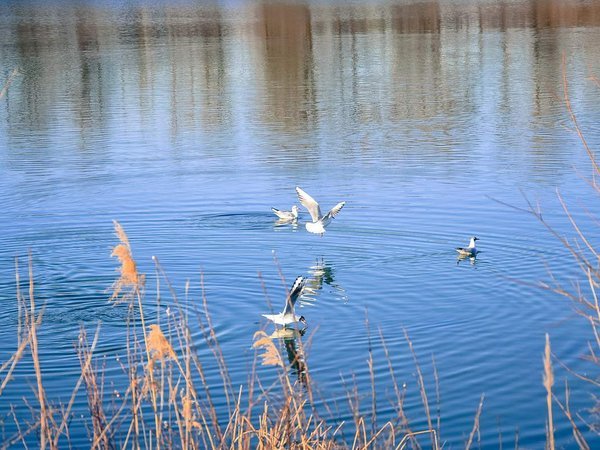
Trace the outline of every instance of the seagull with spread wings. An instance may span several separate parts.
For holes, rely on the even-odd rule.
[[[325,231],[325,228],[331,221],[341,210],[344,206],[346,202],[341,202],[336,205],[326,214],[322,215],[319,204],[308,194],[299,187],[295,187],[300,203],[307,209],[311,216],[313,222],[307,222],[305,226],[308,232],[324,235]]]
[[[294,282],[286,299],[286,303],[283,311],[278,314],[263,314],[263,316],[277,324],[287,326],[299,322],[306,324],[305,316],[296,316],[294,312],[294,306],[304,287],[305,281],[303,277],[299,275]]]

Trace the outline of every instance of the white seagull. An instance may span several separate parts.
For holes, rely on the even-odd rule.
[[[263,316],[277,324],[287,326],[299,322],[306,324],[306,319],[302,316],[296,316],[294,312],[294,306],[303,289],[305,281],[303,277],[299,275],[294,282],[291,288],[288,296],[286,300],[286,304],[283,311],[278,314],[263,314]]]
[[[280,219],[286,221],[292,221],[297,220],[298,216],[298,207],[295,205],[293,205],[291,211],[285,211],[277,209],[273,207],[271,209],[276,216]]]
[[[476,247],[475,241],[479,240],[480,239],[474,236],[473,235],[470,240],[469,246],[465,248],[466,247],[457,247],[456,250],[459,254],[459,256],[475,256],[478,252],[477,248]]]
[[[346,202],[341,202],[334,206],[327,214],[323,216],[318,203],[308,194],[299,187],[296,187],[296,191],[300,202],[304,207],[306,207],[312,218],[312,222],[307,222],[305,226],[308,232],[324,235],[325,231],[325,228],[331,221],[341,210],[344,206]]]

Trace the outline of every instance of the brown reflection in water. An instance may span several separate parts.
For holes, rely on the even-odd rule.
[[[533,0],[519,3],[510,3],[500,2],[496,4],[483,5],[479,7],[479,14],[482,30],[499,28],[499,29],[532,27],[534,28],[595,26],[600,24],[600,3],[574,0]]]
[[[441,14],[439,2],[431,2],[412,5],[400,5],[391,7],[392,20],[392,29],[396,34],[415,33],[423,34],[407,39],[394,39],[393,44],[395,59],[392,74],[395,87],[392,93],[394,99],[389,116],[395,119],[423,119],[431,117],[443,112],[451,114],[453,105],[451,90],[443,83],[441,58],[442,42],[440,34]]]
[[[476,24],[483,30],[499,29],[504,31],[509,28],[547,28],[596,26],[600,25],[600,3],[596,1],[576,0],[525,0],[518,2],[508,2],[504,1],[488,2],[456,3],[443,6],[445,24],[456,29]]]
[[[68,51],[73,47],[70,36],[60,27],[40,23],[35,19],[41,13],[39,12],[18,21],[14,26],[12,39],[3,40],[7,44],[12,42],[16,50],[16,59],[18,67],[23,75],[19,87],[10,93],[14,95],[19,91],[18,97],[11,102],[7,118],[9,122],[30,131],[39,131],[47,129],[51,120],[51,110],[58,98],[57,91],[64,91],[65,85],[71,81],[65,76],[64,69],[73,65]],[[57,55],[55,49],[60,46],[66,50]],[[55,18],[49,13],[45,16],[51,20]]]
[[[138,72],[138,93],[137,97],[142,119],[148,120],[148,113],[153,107],[151,88],[155,82],[157,62],[154,56],[153,46],[156,42],[154,38],[157,34],[153,22],[152,16],[146,8],[139,8],[131,12],[133,19],[130,38],[135,44],[137,61],[135,65]]]
[[[309,7],[305,5],[279,4],[270,4],[266,3],[259,9],[257,33],[263,48],[262,56],[264,67],[263,107],[262,116],[265,122],[284,126],[287,131],[303,130],[316,119],[315,100],[316,94],[314,84],[311,16]]]
[[[596,26],[600,25],[600,3],[596,1],[535,0],[533,3],[533,9],[535,16],[535,25],[538,27],[569,27]]]
[[[170,94],[170,113],[172,134],[176,135],[179,129],[191,129],[199,122],[204,129],[218,129],[229,122],[232,99],[227,96],[226,53],[223,38],[224,33],[222,12],[218,7],[213,8],[191,9],[170,8],[166,10],[165,17],[166,38],[169,51],[168,58],[171,79]]]
[[[98,21],[93,10],[78,8],[75,11],[75,37],[76,37],[79,81],[76,85],[77,94],[72,96],[74,113],[76,113],[76,119],[79,125],[82,139],[85,139],[84,132],[104,125],[104,98],[102,81],[103,75],[103,67],[100,52],[100,38],[98,27]]]
[[[477,92],[473,88],[482,62],[481,55],[496,52],[495,43],[482,41],[481,30],[527,30],[525,41],[515,35],[504,41],[500,64],[513,64],[513,72],[528,63],[534,68],[529,91],[535,114],[545,115],[557,100],[539,93],[560,92],[560,56],[564,47],[563,28],[600,26],[600,2],[545,0],[515,2],[467,2],[463,4],[433,1],[411,4],[385,4],[377,6],[341,6],[264,3],[234,11],[216,6],[135,7],[126,11],[86,6],[53,8],[12,7],[13,19],[2,27],[3,55],[20,66],[23,76],[11,89],[7,120],[20,130],[45,130],[70,113],[83,133],[106,126],[108,110],[117,104],[135,108],[144,117],[157,116],[162,98],[168,97],[167,109],[173,135],[190,128],[220,129],[231,124],[233,104],[241,98],[232,97],[232,73],[237,69],[234,51],[253,50],[243,79],[256,83],[259,115],[262,122],[293,132],[311,130],[319,120],[318,112],[346,108],[342,113],[363,122],[409,118],[424,119],[443,113],[456,115],[458,105],[468,108],[477,102]],[[517,46],[534,60],[517,63],[510,55]],[[594,48],[594,37],[582,36],[582,46]],[[462,63],[457,64],[456,52],[464,52]],[[244,35],[251,22],[254,26],[252,35]],[[506,70],[507,85],[510,89],[511,72]],[[242,100],[255,100],[244,92]],[[457,77],[462,83],[451,84]]]
[[[392,19],[392,29],[398,33],[439,33],[441,20],[440,13],[440,5],[437,1],[405,5],[394,5],[390,7]]]

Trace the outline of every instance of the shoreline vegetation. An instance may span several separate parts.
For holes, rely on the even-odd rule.
[[[352,412],[353,421],[341,422],[335,416],[336,408],[312,386],[303,343],[298,330],[287,330],[288,335],[268,335],[262,330],[254,335],[255,356],[246,385],[234,386],[209,311],[207,297],[202,293],[201,306],[194,314],[203,334],[200,342],[193,342],[188,316],[156,257],[157,302],[161,302],[158,284],[166,282],[174,311],[152,317],[143,311],[149,296],[146,277],[139,273],[125,230],[115,221],[115,231],[119,241],[111,254],[120,261],[120,273],[112,288],[111,302],[127,311],[126,359],[120,363],[128,386],[117,404],[108,400],[104,382],[103,359],[94,354],[102,330],[100,323],[92,334],[82,326],[75,354],[79,361],[81,373],[67,402],[57,404],[46,395],[38,334],[43,322],[44,307],[36,304],[33,265],[29,257],[26,293],[21,290],[20,267],[16,260],[16,294],[18,306],[17,348],[9,359],[0,362],[0,397],[10,386],[17,366],[27,358],[31,359],[35,382],[32,386],[38,404],[28,404],[34,420],[25,422],[13,413],[15,434],[6,438],[1,447],[37,444],[41,449],[71,446],[71,427],[87,426],[91,448],[221,448],[244,449],[302,448],[319,449],[347,448],[358,449],[383,448],[443,448],[440,417],[432,417],[432,405],[417,355],[405,330],[405,335],[414,363],[426,425],[425,429],[413,427],[404,409],[405,387],[399,383],[382,334],[376,338],[386,353],[395,409],[395,418],[379,423],[373,357],[370,351],[367,360],[371,381],[370,390],[360,393],[356,384],[346,383],[346,400]],[[600,303],[597,290],[600,285],[600,251],[579,227],[559,194],[562,206],[573,227],[575,238],[571,239],[559,235],[530,202],[524,211],[532,215],[569,251],[581,270],[582,280],[575,280],[572,286],[564,286],[555,281],[539,284],[542,288],[568,298],[590,325],[591,335],[588,357],[596,375],[600,362]],[[546,448],[555,449],[554,430],[558,414],[570,422],[575,443],[581,448],[590,449],[585,433],[599,434],[597,423],[589,423],[569,406],[569,385],[565,382],[564,393],[558,394],[553,371],[553,362],[564,366],[552,353],[549,335],[546,339],[540,370],[547,403]],[[600,194],[600,169],[593,151],[588,145],[571,107],[563,61],[564,100],[574,128],[588,154],[592,167],[590,187]],[[205,366],[195,349],[205,344],[218,368],[221,385],[208,385]],[[465,448],[473,448],[478,438],[480,417],[484,403],[484,396],[474,410],[473,425],[467,436]],[[72,416],[76,399],[84,395],[90,416],[75,421]],[[263,384],[257,369],[259,365],[272,366],[277,375],[275,383]],[[217,392],[224,397],[229,420],[224,423],[219,417],[215,397]],[[578,373],[564,367],[574,376],[589,383],[593,390],[599,386],[597,377]],[[591,415],[598,418],[600,403],[597,399]],[[3,86],[0,99],[7,90],[10,81]],[[600,86],[596,77],[591,80]]]
[[[19,444],[26,446],[37,442],[40,448],[60,448],[72,444],[70,427],[87,427],[91,448],[231,448],[241,449],[306,448],[317,449],[420,448],[423,444],[439,450],[442,444],[439,440],[440,417],[432,418],[432,406],[417,355],[405,330],[405,335],[415,365],[420,395],[428,429],[413,429],[404,409],[406,388],[398,383],[385,341],[381,331],[378,337],[386,355],[394,395],[395,417],[380,425],[377,415],[377,400],[373,356],[370,349],[367,362],[372,383],[367,392],[360,391],[355,383],[343,381],[346,387],[346,397],[353,419],[347,423],[335,417],[337,405],[322,396],[312,385],[300,329],[281,329],[271,335],[261,330],[255,333],[253,345],[255,354],[246,385],[234,386],[229,375],[227,363],[214,328],[204,293],[194,318],[200,325],[202,336],[201,342],[192,342],[189,320],[157,258],[153,257],[157,275],[157,302],[163,301],[159,295],[159,283],[165,282],[171,294],[170,304],[173,310],[151,318],[143,311],[149,296],[145,276],[138,272],[128,238],[122,226],[114,221],[115,232],[119,240],[111,255],[119,260],[119,276],[113,285],[110,300],[115,306],[127,309],[126,361],[122,361],[122,377],[127,377],[127,389],[120,397],[120,404],[109,401],[106,391],[103,358],[94,354],[101,332],[100,323],[90,337],[82,326],[74,355],[78,357],[81,373],[67,403],[56,404],[46,396],[44,385],[46,381],[40,361],[38,332],[43,320],[44,308],[36,304],[33,266],[29,257],[27,291],[22,293],[19,264],[16,260],[16,278],[18,309],[18,347],[10,359],[0,365],[0,396],[8,388],[17,364],[27,357],[32,359],[35,379],[34,391],[37,404],[29,405],[35,421],[23,423],[13,414],[16,434],[7,437],[1,448]],[[73,411],[77,396],[86,397],[89,416],[73,420]],[[470,448],[476,439],[483,402],[482,396],[465,448]],[[264,382],[257,371],[258,365],[271,366],[277,374],[274,381]],[[205,367],[217,363],[221,385],[208,383]],[[215,400],[216,395],[224,397],[229,419],[225,423],[220,419]],[[201,360],[196,350],[200,346],[210,349],[211,361]]]

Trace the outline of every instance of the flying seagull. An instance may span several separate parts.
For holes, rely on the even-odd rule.
[[[291,288],[288,296],[286,300],[286,304],[283,311],[278,314],[263,314],[263,316],[277,324],[287,326],[299,322],[306,324],[306,319],[302,316],[296,316],[294,312],[294,306],[303,289],[305,281],[303,277],[299,276],[294,282]]]
[[[299,187],[295,187],[300,203],[307,209],[311,216],[313,222],[307,222],[305,226],[308,232],[324,235],[325,231],[325,228],[331,221],[341,210],[344,206],[346,202],[341,202],[334,206],[328,213],[323,216],[318,203],[308,194]]]
[[[286,221],[292,221],[297,220],[298,216],[298,207],[295,205],[293,205],[291,211],[285,211],[277,209],[273,207],[271,209],[276,216],[280,219]]]
[[[479,240],[480,239],[474,236],[473,235],[470,240],[469,246],[465,248],[466,247],[457,247],[456,250],[459,254],[459,256],[475,256],[478,252],[477,248],[476,247],[475,241]]]

